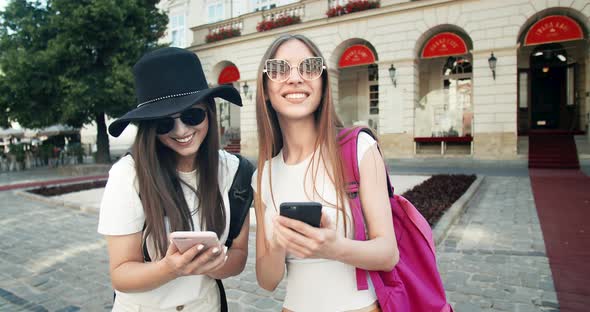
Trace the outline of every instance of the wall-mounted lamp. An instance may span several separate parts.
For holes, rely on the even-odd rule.
[[[248,97],[249,90],[249,86],[248,86],[247,82],[244,82],[244,85],[242,87],[245,98],[246,97],[250,99],[252,98],[252,96]]]
[[[388,68],[390,79],[391,77],[392,82],[395,88],[397,86],[396,79],[396,69],[394,65],[392,63],[389,69]]]
[[[497,59],[492,52],[490,57],[488,60],[489,66],[491,70],[493,75],[493,76],[494,81],[496,77],[496,69]]]

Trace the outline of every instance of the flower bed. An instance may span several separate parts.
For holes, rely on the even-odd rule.
[[[30,190],[28,192],[44,196],[55,196],[64,194],[69,193],[105,187],[106,183],[106,180],[101,180],[99,181],[95,181],[82,183],[62,185],[46,187],[46,186]]]
[[[403,194],[421,213],[432,227],[437,222],[447,209],[465,193],[470,186],[476,179],[476,175],[434,175],[429,179],[411,189]]]
[[[206,42],[209,43],[218,41],[234,37],[240,36],[242,34],[241,33],[240,29],[232,28],[223,28],[211,33],[206,36]]]
[[[298,16],[292,16],[286,15],[288,16],[281,16],[277,18],[269,20],[264,20],[258,23],[257,27],[256,28],[258,32],[260,32],[267,31],[272,29],[299,23],[301,22],[301,18]]]
[[[436,223],[448,208],[462,196],[476,179],[476,175],[435,175],[403,194],[403,196],[412,202],[429,223],[432,226]],[[98,188],[103,188],[106,184],[106,180],[101,180],[89,182],[36,188],[28,191],[32,193],[44,196],[52,196]]]
[[[327,17],[332,17],[339,16],[347,14],[366,10],[370,9],[379,8],[380,6],[379,1],[355,0],[357,1],[351,1],[344,5],[339,5],[335,7],[329,9],[326,13]]]

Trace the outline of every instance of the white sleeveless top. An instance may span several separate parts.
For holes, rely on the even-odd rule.
[[[355,267],[341,262],[325,259],[299,259],[288,253],[286,260],[287,270],[287,283],[284,307],[292,311],[303,312],[307,311],[322,312],[344,311],[358,309],[369,306],[377,300],[374,289],[369,279],[369,289],[361,291],[357,290]],[[333,206],[336,201],[336,193],[335,188],[316,153],[315,165],[320,164],[316,179],[317,195],[313,191],[313,169],[307,170],[313,154],[303,161],[294,165],[285,164],[282,151],[272,159],[272,189],[275,202],[273,204],[270,192],[267,162],[264,167],[261,189],[262,200],[266,207],[265,216],[265,231],[268,239],[272,238],[273,228],[272,218],[278,214],[279,205],[283,202],[299,202],[314,201],[322,203],[322,211],[327,213],[333,224],[337,224],[337,234],[344,236],[344,228],[342,218],[342,213],[337,211]],[[359,164],[366,152],[376,141],[368,134],[361,132],[359,136],[357,153]],[[350,208],[347,201],[345,207],[347,218],[347,237],[352,238],[354,234]],[[252,180],[252,186],[256,192],[256,171]],[[304,180],[307,184],[304,188]]]

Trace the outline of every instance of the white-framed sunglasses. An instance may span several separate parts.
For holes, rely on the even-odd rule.
[[[309,81],[317,79],[322,75],[323,71],[326,67],[322,57],[309,57],[301,60],[296,67],[298,73],[302,79]],[[265,67],[262,72],[267,74],[269,79],[275,82],[283,82],[289,79],[292,67],[290,63],[283,59],[268,59],[265,63]]]

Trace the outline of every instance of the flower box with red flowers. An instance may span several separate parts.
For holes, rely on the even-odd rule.
[[[258,32],[260,32],[267,31],[272,29],[299,23],[301,22],[301,17],[297,16],[284,15],[270,20],[264,20],[258,23],[257,27],[256,28]]]
[[[329,9],[325,14],[329,17],[333,17],[361,11],[378,8],[381,6],[379,1],[355,0],[349,2],[345,5],[338,5],[334,7]]]
[[[215,31],[211,33],[206,36],[206,42],[209,43],[218,41],[234,37],[240,36],[242,34],[241,33],[240,29],[232,28],[226,27],[228,28],[223,28]]]

